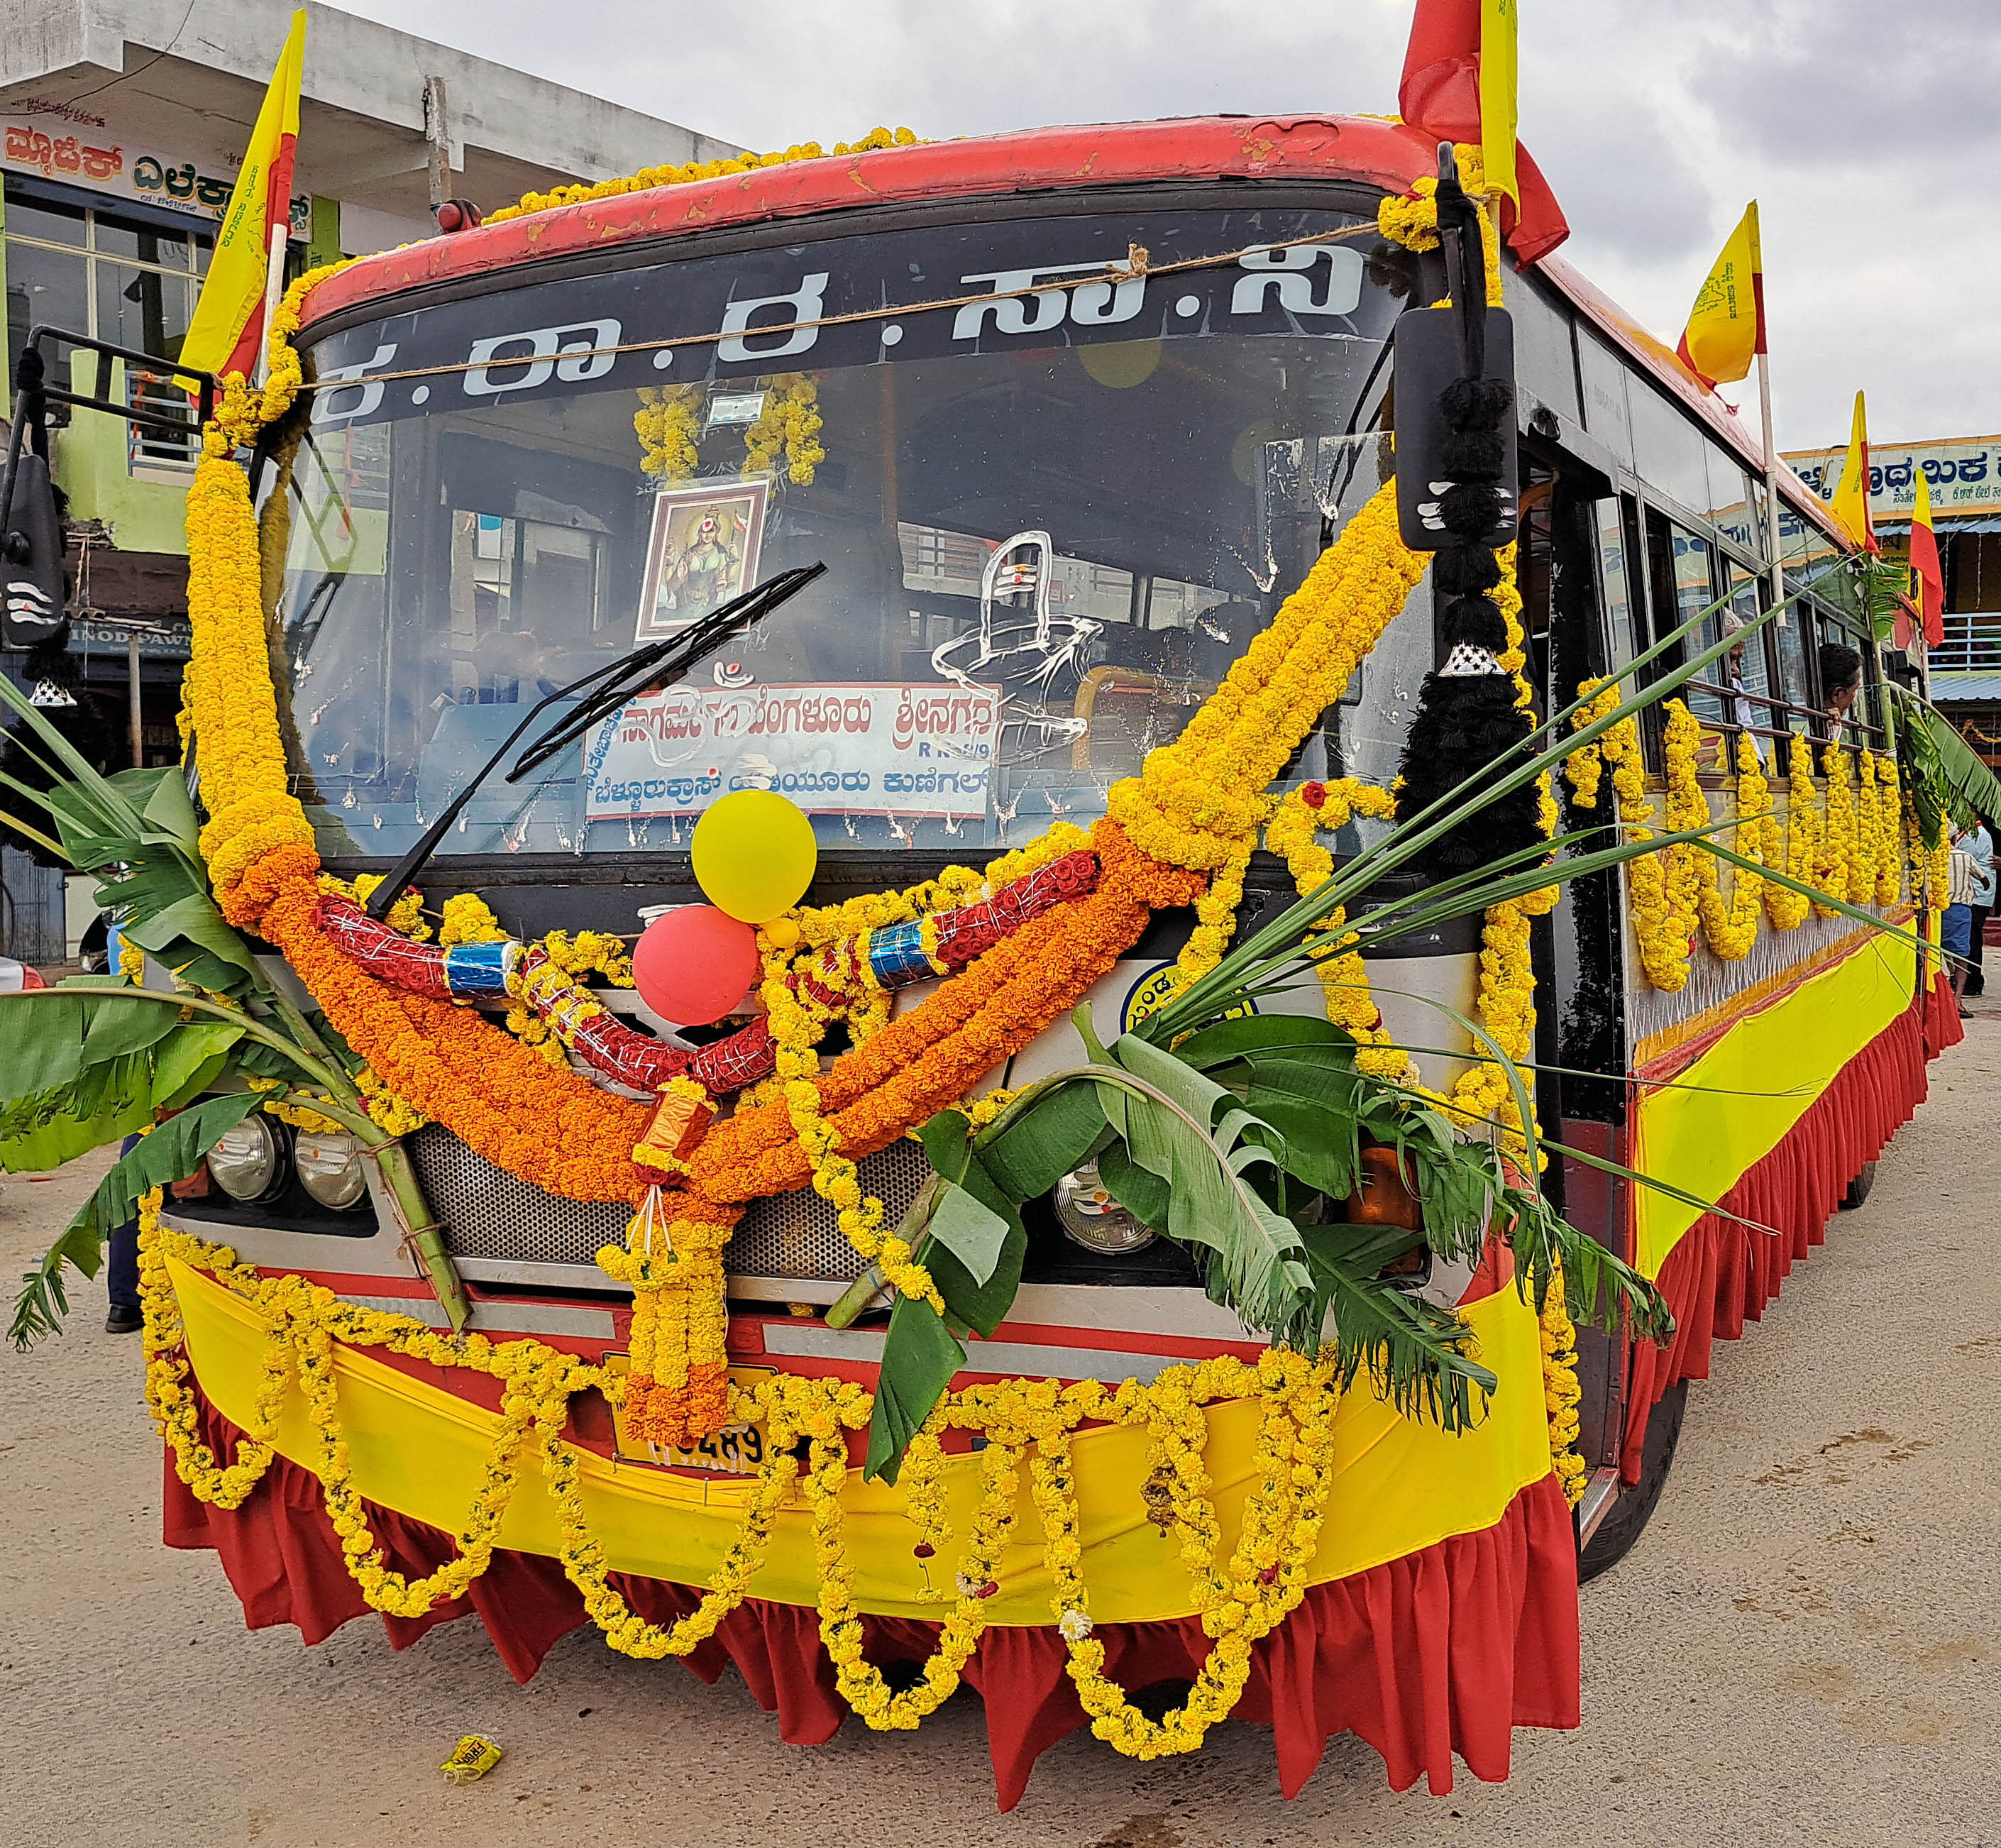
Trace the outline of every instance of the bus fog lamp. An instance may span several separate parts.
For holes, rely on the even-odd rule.
[[[324,1133],[301,1132],[294,1140],[294,1163],[302,1186],[316,1203],[332,1211],[355,1209],[362,1202],[366,1191],[364,1161],[359,1139],[343,1131]]]
[[[287,1178],[283,1146],[277,1125],[261,1113],[247,1118],[224,1133],[207,1157],[210,1176],[226,1195],[239,1203],[253,1203],[267,1200],[282,1190]]]

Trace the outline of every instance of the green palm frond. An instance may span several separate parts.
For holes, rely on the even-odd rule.
[[[1907,759],[1917,774],[1912,779],[1912,794],[1925,825],[1928,844],[1936,846],[1945,813],[1951,812],[2001,820],[2001,781],[1949,719],[1934,705],[1906,690],[1898,687],[1896,693],[1907,721],[1903,729]]]

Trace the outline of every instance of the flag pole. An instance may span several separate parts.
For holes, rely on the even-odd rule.
[[[1779,608],[1778,622],[1787,622],[1780,543],[1780,519],[1779,483],[1779,460],[1773,431],[1767,353],[1761,347],[1756,357],[1766,484],[1766,539],[1770,569],[1770,595],[1772,603]]]
[[[284,270],[288,238],[288,219],[279,217],[271,225],[263,301],[262,326],[253,378],[254,386],[261,390],[269,378],[270,335],[284,286]]]

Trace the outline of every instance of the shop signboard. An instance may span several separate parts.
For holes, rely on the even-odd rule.
[[[0,116],[0,163],[5,169],[207,220],[219,219],[231,197],[238,160],[196,162],[118,135],[110,127],[57,120],[45,122]],[[290,231],[294,238],[310,235],[311,198],[302,195],[291,200]]]
[[[2001,437],[1985,437],[1901,445],[1870,445],[1870,501],[1877,520],[1907,522],[1915,506],[1916,479],[1920,474],[1927,480],[1934,517],[1941,519],[2001,513]],[[1786,453],[1784,458],[1805,483],[1824,499],[1832,499],[1846,451],[1839,449]]]

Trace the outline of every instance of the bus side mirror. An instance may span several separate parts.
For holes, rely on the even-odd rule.
[[[1512,318],[1504,308],[1485,309],[1484,385],[1509,390],[1509,406],[1495,430],[1473,433],[1453,427],[1448,407],[1460,400],[1446,394],[1461,381],[1462,345],[1454,307],[1408,310],[1397,320],[1394,336],[1396,478],[1400,534],[1404,545],[1414,551],[1435,552],[1466,538],[1495,548],[1514,541],[1518,519],[1519,450],[1511,388],[1514,374]],[[1484,537],[1451,532],[1449,495],[1471,486],[1470,476],[1498,497],[1495,524]]]
[[[19,458],[4,537],[0,538],[0,586],[4,586],[4,613],[0,614],[0,646],[9,649],[30,649],[58,637],[64,623],[64,539],[52,482],[46,459],[30,451]]]

